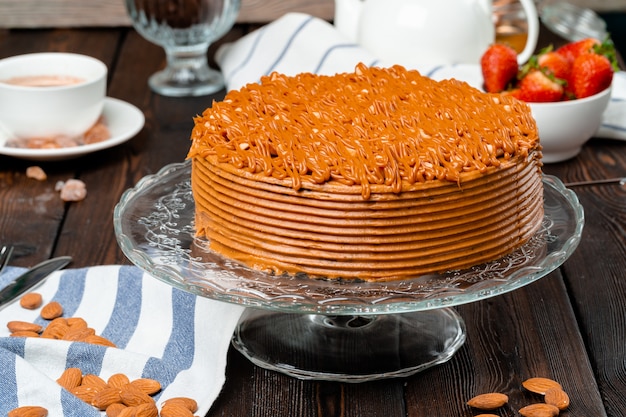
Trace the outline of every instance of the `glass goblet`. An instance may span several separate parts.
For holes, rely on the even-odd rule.
[[[219,71],[209,68],[207,60],[208,47],[232,28],[240,10],[240,0],[126,0],[126,7],[134,27],[144,38],[164,48],[167,60],[166,68],[152,75],[148,82],[152,90],[162,95],[175,97],[208,95],[218,91],[224,87],[224,79]]]

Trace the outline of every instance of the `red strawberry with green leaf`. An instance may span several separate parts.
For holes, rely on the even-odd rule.
[[[518,70],[517,55],[516,51],[507,45],[499,44],[492,44],[481,57],[481,67],[484,83],[485,91],[493,93],[503,92],[511,82],[515,80]]]
[[[614,69],[612,63],[606,56],[594,53],[587,53],[579,56],[574,62],[572,68],[570,86],[569,90],[573,93],[576,98],[582,98],[594,95],[606,89],[611,85]]]
[[[537,62],[537,66],[557,78],[567,81],[570,77],[572,65],[565,56],[554,51],[548,51],[538,55]]]
[[[554,102],[559,101],[562,99],[564,91],[563,86],[553,78],[543,72],[542,70],[531,70],[522,77],[518,84],[518,91],[513,95],[517,98],[526,102]]]
[[[591,52],[595,46],[602,44],[598,39],[592,38],[586,38],[581,40],[575,41],[562,46],[556,50],[557,53],[563,56],[572,64],[578,56],[582,54]]]

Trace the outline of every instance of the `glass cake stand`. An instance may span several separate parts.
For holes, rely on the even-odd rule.
[[[299,378],[357,382],[409,375],[448,360],[465,342],[465,327],[462,319],[451,307],[488,298],[514,290],[541,278],[556,269],[570,256],[580,241],[584,220],[583,210],[575,194],[554,177],[544,176],[545,217],[541,228],[529,242],[513,253],[498,260],[465,270],[422,276],[400,281],[382,282],[312,279],[305,276],[278,276],[253,270],[208,251],[206,239],[195,238],[193,201],[190,183],[190,162],[167,165],[156,174],[145,177],[133,188],[124,193],[114,212],[115,233],[122,250],[131,261],[155,277],[173,286],[197,295],[248,307],[240,319],[232,339],[233,345],[255,364]]]

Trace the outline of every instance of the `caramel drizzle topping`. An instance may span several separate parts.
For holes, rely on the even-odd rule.
[[[435,81],[399,66],[384,69],[358,64],[354,72],[327,76],[305,73],[295,76],[287,76],[276,73],[263,77],[260,84],[250,84],[239,90],[229,92],[222,102],[216,102],[195,120],[189,157],[216,156],[218,161],[252,173],[281,180],[290,179],[292,188],[299,190],[304,182],[320,184],[334,181],[347,185],[361,185],[363,199],[369,198],[371,184],[387,185],[395,193],[401,192],[404,186],[432,180],[461,181],[461,173],[475,171],[484,172],[490,167],[499,167],[503,161],[525,157],[539,145],[536,125],[526,104],[506,96],[482,93],[465,83],[455,80]]]

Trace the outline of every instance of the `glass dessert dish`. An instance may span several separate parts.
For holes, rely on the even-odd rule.
[[[167,65],[165,69],[156,73],[149,78],[149,85],[153,91],[166,96],[196,96],[212,94],[224,88],[224,79],[219,71],[209,68],[207,60],[207,52],[210,45],[229,31],[236,20],[240,7],[240,0],[126,0],[125,4],[134,27],[144,38],[164,48],[167,59]]]
[[[250,269],[208,250],[206,240],[194,236],[194,204],[190,182],[190,162],[168,165],[156,174],[145,177],[133,188],[125,192],[114,211],[115,232],[122,250],[132,262],[164,282],[197,295],[248,307],[242,316],[233,337],[233,345],[255,364],[299,378],[357,382],[409,375],[448,360],[463,345],[466,336],[463,320],[451,307],[481,300],[511,291],[542,278],[560,266],[576,248],[580,240],[584,222],[583,210],[575,194],[554,177],[544,176],[544,220],[542,226],[528,243],[503,258],[465,270],[422,276],[400,281],[382,282],[312,279],[305,276],[278,276]]]

